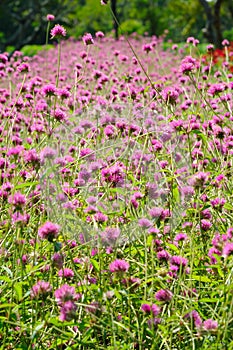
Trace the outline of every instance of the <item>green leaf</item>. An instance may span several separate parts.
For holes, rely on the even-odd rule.
[[[213,281],[206,276],[192,275],[192,279],[197,281],[204,282],[209,283],[207,282],[211,282]]]
[[[7,308],[11,308],[15,306],[15,304],[13,303],[3,303],[5,304],[0,304],[0,308],[2,309]]]
[[[9,277],[5,276],[0,276],[0,281],[4,281],[8,283],[12,282],[12,281]]]
[[[21,189],[26,187],[35,186],[39,184],[39,182],[37,181],[35,182],[28,182],[20,184],[15,187],[15,189],[18,189],[16,190]]]
[[[177,253],[179,253],[179,249],[173,244],[168,243],[167,246],[171,249]]]
[[[203,298],[199,300],[199,302],[214,303],[218,302],[219,301],[223,300],[223,298],[219,299],[220,298]]]
[[[23,291],[22,287],[24,283],[25,282],[16,282],[15,284],[14,282],[14,287],[16,294],[16,295],[19,301],[20,300],[21,300],[23,296]]]
[[[229,202],[224,204],[224,208],[228,210],[233,210],[233,207]]]
[[[45,321],[43,321],[37,325],[34,330],[31,336],[31,339],[33,339],[40,330],[44,327],[45,323]]]
[[[93,259],[91,259],[91,262],[95,269],[96,269],[99,273],[100,269],[99,265],[97,261]]]
[[[7,267],[5,266],[1,266],[2,269],[6,271],[11,278],[13,278],[13,274],[11,270]]]

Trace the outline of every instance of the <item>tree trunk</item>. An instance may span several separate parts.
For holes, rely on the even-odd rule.
[[[220,12],[222,1],[223,0],[217,0],[215,3],[213,9],[211,6],[206,0],[199,0],[204,9],[206,16],[207,20],[206,22],[206,26],[203,31],[206,38],[210,43],[214,44],[217,48],[221,48],[221,44],[223,39],[221,29],[221,23]]]
[[[221,30],[221,25],[220,10],[222,2],[222,0],[217,0],[214,6],[214,25],[216,36],[216,41],[215,43],[216,47],[220,48],[222,45],[223,38]]]
[[[115,35],[115,39],[118,40],[119,36],[118,28],[118,24],[117,9],[117,0],[111,0],[111,7],[113,15],[113,24]]]

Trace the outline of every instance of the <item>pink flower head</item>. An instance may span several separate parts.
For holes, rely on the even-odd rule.
[[[51,39],[55,38],[59,38],[67,36],[66,35],[66,29],[62,26],[58,24],[57,24],[52,28],[51,33]]]
[[[209,44],[208,46],[207,44],[207,50],[208,52],[212,52],[214,49],[214,45],[213,44]]]
[[[172,256],[170,260],[171,264],[174,265],[178,266],[179,267],[185,267],[187,265],[188,261],[187,259],[181,256]]]
[[[57,90],[55,85],[53,84],[47,84],[43,86],[41,90],[42,94],[46,96],[54,96],[56,94]]]
[[[124,260],[116,259],[116,260],[112,262],[109,266],[109,270],[112,272],[127,272],[129,268],[129,263]]]
[[[76,293],[75,290],[75,288],[66,284],[64,284],[54,292],[54,295],[57,302],[59,306],[61,306],[68,301],[72,301],[73,302],[78,300],[79,298],[80,300],[81,295]]]
[[[108,0],[101,0],[101,5],[107,5],[108,4]]]
[[[74,277],[74,273],[72,269],[68,268],[63,268],[65,269],[60,269],[58,272],[58,276],[61,277],[65,277],[63,278],[69,279]]]
[[[200,64],[199,63],[196,59],[191,56],[186,56],[182,61],[182,63],[180,69],[183,74],[189,74],[189,73],[194,71],[199,68]]]
[[[148,219],[146,218],[142,218],[138,220],[138,224],[141,228],[146,229],[147,229],[153,226],[152,222]]]
[[[142,304],[141,306],[141,310],[146,313],[151,313],[155,316],[157,316],[161,311],[160,307],[158,305],[154,304],[150,305],[151,304]]]
[[[55,18],[55,16],[51,14],[47,14],[47,17],[46,17],[48,21],[53,21]]]
[[[103,244],[110,246],[115,244],[120,234],[120,230],[117,228],[112,227],[108,227],[101,233],[101,237]]]
[[[194,325],[198,328],[200,328],[202,326],[202,322],[201,318],[199,314],[196,310],[192,310],[192,311],[185,315],[184,318],[194,322]]]
[[[157,292],[156,291],[155,298],[157,300],[163,302],[168,302],[172,299],[173,295],[169,290],[164,290],[162,289]]]
[[[230,44],[228,40],[226,39],[225,38],[222,42],[222,45],[225,46],[229,46]]]
[[[48,241],[53,241],[53,239],[57,237],[59,233],[60,229],[60,226],[51,222],[47,221],[44,225],[39,228],[38,233],[39,237],[42,239],[48,239]]]
[[[83,37],[84,38],[82,38],[85,45],[89,45],[94,44],[94,41],[92,35],[90,33],[86,33]]]
[[[203,324],[203,329],[207,331],[215,331],[218,327],[218,322],[214,320],[210,319],[208,319],[204,321]]]
[[[60,317],[59,317],[61,321],[70,321],[75,318],[77,307],[77,305],[73,302],[69,300],[70,301],[65,302],[61,307],[60,312]]]
[[[222,256],[226,258],[227,256],[228,258],[228,256],[233,254],[233,244],[232,242],[229,242],[225,243],[225,244],[222,251]]]
[[[64,261],[64,256],[62,254],[56,253],[55,253],[52,258],[52,260],[53,266],[54,266],[59,269],[62,269]]]
[[[104,33],[101,31],[97,31],[95,34],[96,38],[103,38],[104,37]]]
[[[37,281],[39,282],[33,286],[31,290],[31,298],[33,299],[37,299],[41,298],[43,299],[51,292],[52,288],[52,287],[49,282],[46,282],[42,280],[41,281]]]
[[[1,61],[4,65],[8,60],[8,56],[5,54],[0,54],[0,63]]]
[[[201,221],[201,226],[202,230],[206,231],[210,229],[212,225],[212,224],[209,220],[203,219]]]
[[[25,205],[26,203],[26,198],[22,193],[19,192],[15,193],[16,194],[10,196],[8,200],[9,203],[14,205],[16,207],[21,207]]]
[[[30,67],[28,63],[22,62],[24,63],[22,63],[17,67],[17,71],[19,72],[26,73],[30,71]]]

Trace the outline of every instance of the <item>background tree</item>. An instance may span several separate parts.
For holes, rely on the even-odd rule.
[[[208,41],[211,43],[215,44],[216,47],[220,48],[222,43],[223,37],[221,29],[221,18],[220,14],[221,6],[223,2],[222,0],[216,0],[212,6],[212,2],[209,2],[205,0],[199,0],[204,9],[206,16],[206,26],[204,29],[204,34]]]
[[[75,10],[75,8],[72,4],[73,0],[2,0],[0,3],[0,51],[5,51],[7,47],[14,47],[15,50],[20,50],[25,44],[43,44],[45,41],[46,16],[48,13],[52,13],[60,24],[68,24],[66,19],[68,14]]]

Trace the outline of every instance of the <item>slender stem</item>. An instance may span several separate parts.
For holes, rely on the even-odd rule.
[[[59,80],[60,71],[61,55],[61,43],[59,40],[58,47],[58,60],[57,67],[56,82],[56,88],[58,88]]]

